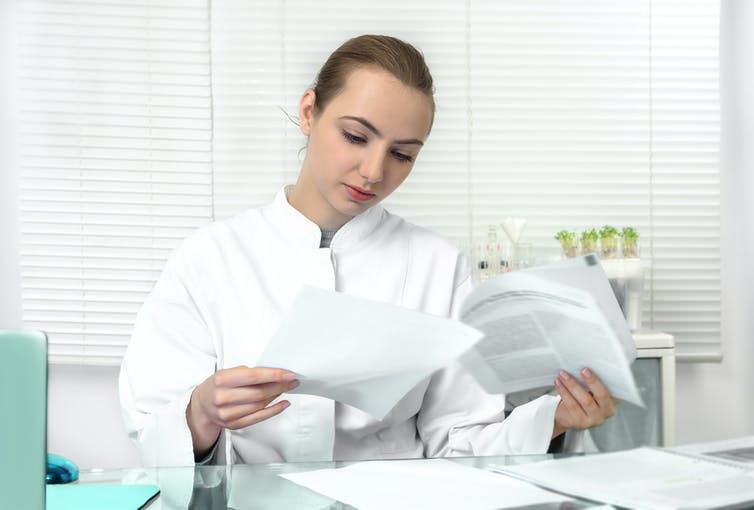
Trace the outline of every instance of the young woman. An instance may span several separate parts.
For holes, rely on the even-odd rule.
[[[445,239],[387,212],[379,204],[407,178],[431,130],[435,111],[432,78],[421,54],[413,46],[392,37],[367,35],[348,40],[329,57],[318,74],[315,86],[305,92],[299,103],[300,130],[309,140],[297,183],[281,190],[271,204],[210,225],[189,237],[174,253],[137,318],[131,343],[121,369],[120,393],[127,428],[140,447],[145,465],[185,465],[197,462],[260,462],[545,452],[551,439],[569,429],[582,429],[599,424],[614,413],[614,401],[599,380],[586,369],[580,376],[590,391],[584,390],[574,376],[563,373],[554,384],[560,397],[546,396],[519,407],[503,421],[504,395],[488,395],[457,364],[440,371],[413,388],[381,422],[361,411],[321,397],[285,393],[298,385],[291,371],[254,366],[302,285],[307,284],[450,317],[473,286],[467,259]]]

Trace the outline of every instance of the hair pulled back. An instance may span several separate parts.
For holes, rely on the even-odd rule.
[[[343,88],[350,73],[360,68],[376,67],[389,73],[405,85],[423,93],[430,101],[433,114],[435,110],[433,82],[432,76],[421,52],[409,43],[392,36],[367,34],[355,37],[345,42],[331,54],[318,73],[313,89],[315,93],[315,111],[322,111],[333,98],[338,95]]]

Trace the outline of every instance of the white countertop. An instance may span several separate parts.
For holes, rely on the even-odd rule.
[[[674,348],[675,345],[673,336],[667,333],[645,329],[632,331],[632,335],[634,339],[637,349]]]

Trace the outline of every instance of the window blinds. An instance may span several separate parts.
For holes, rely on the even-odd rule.
[[[432,134],[409,180],[385,203],[390,210],[443,233],[470,252],[474,242],[509,215],[528,218],[524,239],[531,241],[541,262],[558,257],[557,230],[604,225],[633,226],[641,233],[642,256],[652,261],[643,322],[675,335],[683,353],[719,353],[719,234],[717,34],[718,2],[576,0],[384,2],[222,0],[211,2],[148,2],[20,2],[24,132],[22,208],[24,311],[26,324],[51,331],[51,353],[59,360],[101,363],[118,362],[135,314],[173,246],[199,225],[268,202],[283,183],[294,183],[306,143],[294,123],[298,100],[329,53],[348,37],[365,32],[389,33],[410,41],[424,51],[435,79],[438,113]]]
[[[289,0],[282,2],[213,2],[212,11],[216,181],[229,183],[214,190],[218,217],[269,201],[281,184],[294,182],[305,140],[280,109],[295,113],[298,100],[329,53],[347,38],[365,32],[386,33],[407,39],[424,51],[435,79],[438,112],[432,134],[407,182],[385,203],[392,211],[447,235],[472,256],[474,243],[508,216],[527,218],[524,239],[533,243],[539,262],[559,257],[559,246],[552,236],[561,229],[582,229],[604,225],[633,226],[641,235],[641,256],[651,262],[645,294],[644,325],[675,334],[681,356],[719,357],[719,193],[718,150],[719,124],[717,55],[718,1],[509,0],[406,2],[388,0],[378,3],[359,1],[317,3]]]
[[[21,138],[21,256],[23,315],[25,325],[45,330],[49,334],[51,362],[119,364],[137,311],[152,286],[172,248],[197,227],[211,220],[211,114],[209,57],[209,15],[206,1],[142,2],[86,1],[32,1],[17,2]]]

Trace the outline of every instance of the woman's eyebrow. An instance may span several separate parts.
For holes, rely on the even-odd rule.
[[[362,117],[354,116],[342,116],[338,119],[352,120],[358,122],[381,139],[383,137],[382,133],[370,122],[366,119]],[[416,139],[407,139],[403,140],[395,140],[394,143],[402,145],[405,144],[414,144],[418,145],[423,146],[423,141]]]

